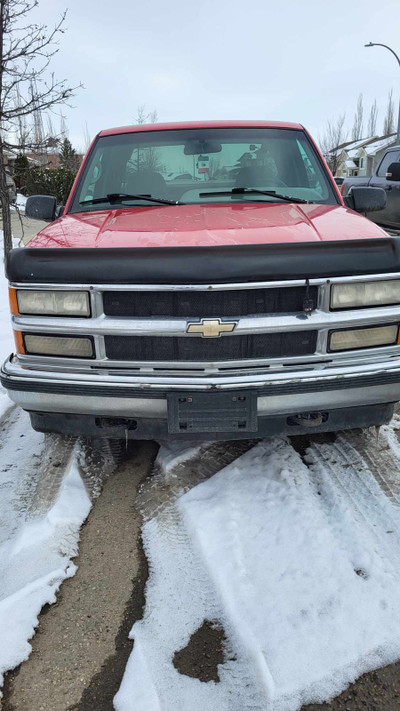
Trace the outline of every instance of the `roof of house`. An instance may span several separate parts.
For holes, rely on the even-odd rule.
[[[354,151],[376,140],[379,137],[375,136],[373,137],[365,138],[349,141],[345,143],[339,145],[333,148],[329,152],[331,153],[336,152],[339,150],[344,150],[348,153],[350,151]]]
[[[331,149],[328,153],[334,153],[339,150],[344,151],[349,155],[355,155],[360,148],[365,148],[368,155],[373,155],[383,147],[392,143],[396,136],[395,132],[385,136],[377,136],[350,141],[339,145]],[[375,148],[375,143],[379,147]],[[374,150],[371,150],[372,146]]]
[[[375,137],[371,138],[365,138],[343,142],[342,144],[339,144],[328,151],[330,153],[336,152],[339,150],[346,150],[352,149],[358,147],[366,142],[374,140]]]
[[[396,144],[396,134],[394,133],[388,136],[376,139],[373,143],[369,144],[366,148],[367,155],[371,155],[372,156],[382,149]]]

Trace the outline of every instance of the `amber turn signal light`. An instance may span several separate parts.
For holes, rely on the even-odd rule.
[[[17,353],[20,354],[25,354],[25,348],[24,343],[23,336],[21,331],[13,330],[15,344]]]
[[[9,287],[9,301],[11,314],[16,315],[20,314],[19,313],[17,297],[17,290],[13,288]]]

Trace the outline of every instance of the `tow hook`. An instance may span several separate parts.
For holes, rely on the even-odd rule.
[[[328,412],[313,412],[309,413],[301,413],[291,416],[287,418],[287,424],[290,426],[301,426],[310,428],[317,427],[327,421],[328,417]]]

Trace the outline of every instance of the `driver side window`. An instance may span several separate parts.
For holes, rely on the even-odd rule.
[[[388,168],[391,163],[399,161],[400,153],[395,151],[389,151],[383,158],[380,164],[377,172],[377,176],[385,178]]]

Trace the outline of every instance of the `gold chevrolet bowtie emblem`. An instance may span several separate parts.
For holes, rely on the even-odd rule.
[[[232,332],[235,328],[237,324],[237,321],[231,322],[222,322],[221,319],[201,319],[201,321],[196,323],[189,323],[186,330],[187,333],[195,333],[200,335],[205,338],[213,338],[220,337],[222,333]]]

